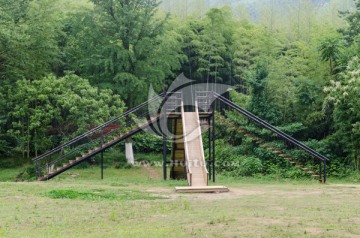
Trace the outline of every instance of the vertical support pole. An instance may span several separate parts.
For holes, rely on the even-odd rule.
[[[212,92],[212,100],[213,104],[212,109],[212,158],[212,169],[213,174],[212,176],[214,184],[215,182],[215,139],[216,141],[215,134],[215,112],[214,114],[216,104],[215,103],[214,92]]]
[[[104,170],[103,172],[104,168],[103,153],[103,151],[101,151],[101,180],[103,180]],[[100,144],[101,142],[100,148],[104,147],[103,146],[104,141],[103,128],[101,128],[101,135]]]
[[[104,176],[104,163],[103,154],[103,150],[101,153],[101,180],[103,180]]]
[[[167,156],[166,139],[167,141],[166,134],[166,119],[167,107],[164,111],[165,115],[163,115],[163,122],[162,126],[163,136],[163,180],[166,180],[167,178]],[[164,101],[166,103],[162,104],[166,107],[167,94],[166,92],[165,94]]]
[[[209,116],[208,121],[209,128],[208,131],[208,148],[209,146],[208,151],[209,149],[208,155],[209,153],[208,160],[209,176],[209,180],[213,179],[212,178],[212,169],[211,171],[212,163],[212,153],[211,146],[212,148],[211,137],[211,120]]]
[[[326,171],[327,167],[326,160],[324,160],[324,179],[323,180],[325,185],[326,181]]]
[[[166,139],[166,135],[164,131],[163,132],[163,179],[166,180],[167,178],[167,164],[166,166],[167,160],[167,156]],[[164,120],[163,126],[165,124],[165,120],[166,120],[164,117],[163,121]]]
[[[322,181],[323,183],[322,174],[322,163],[320,160],[319,165],[320,172],[319,170],[320,179],[319,177],[321,183]]]

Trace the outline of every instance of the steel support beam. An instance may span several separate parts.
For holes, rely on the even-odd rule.
[[[103,181],[104,175],[104,164],[103,151],[101,153],[101,178]]]

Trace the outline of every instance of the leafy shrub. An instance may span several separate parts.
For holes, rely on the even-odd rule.
[[[283,177],[287,178],[296,179],[300,178],[309,177],[306,173],[306,172],[296,167],[292,167],[292,168],[285,170],[284,175],[283,173]]]
[[[115,164],[115,168],[118,169],[129,169],[133,168],[133,165],[130,164],[126,162],[119,162]]]
[[[23,171],[16,176],[16,181],[20,181],[35,180],[36,176],[36,168],[34,164],[27,166]]]
[[[301,122],[296,122],[294,123],[288,124],[283,126],[279,126],[278,129],[292,136],[295,136],[306,128],[305,127]]]
[[[251,157],[244,157],[246,158],[242,158],[242,160],[240,164],[240,166],[237,171],[237,174],[240,176],[253,176],[256,174],[261,173],[263,168],[261,160],[259,158]]]
[[[137,134],[132,137],[134,150],[137,152],[149,153],[150,152],[162,152],[163,148],[163,141],[161,137],[146,133],[141,133]],[[171,143],[168,142],[167,146],[169,152],[171,148]]]

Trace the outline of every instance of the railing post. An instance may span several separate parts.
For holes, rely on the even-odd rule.
[[[324,185],[326,182],[327,173],[326,175],[327,171],[326,173],[327,168],[327,164],[325,159],[324,162]]]

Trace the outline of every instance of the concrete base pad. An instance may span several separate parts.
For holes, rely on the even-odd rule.
[[[176,192],[187,193],[216,193],[229,192],[229,190],[227,187],[223,186],[190,186],[186,187],[177,187],[175,188]]]

